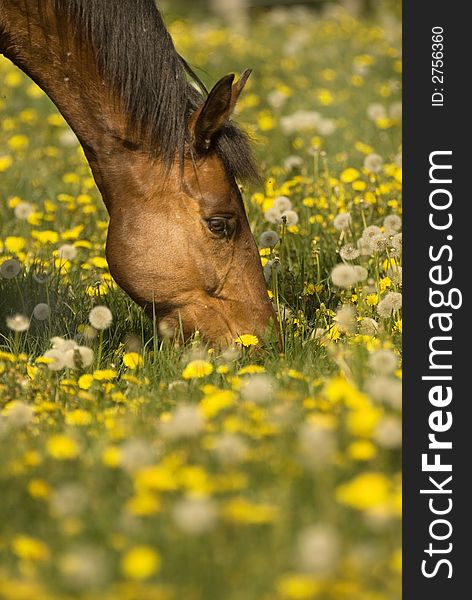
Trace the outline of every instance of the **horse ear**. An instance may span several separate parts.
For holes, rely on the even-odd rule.
[[[238,81],[234,83],[234,74],[227,75],[218,81],[212,89],[203,105],[193,113],[189,121],[189,128],[196,150],[200,152],[208,150],[213,137],[229,119],[235,107],[237,101],[252,71],[249,69],[243,73]]]

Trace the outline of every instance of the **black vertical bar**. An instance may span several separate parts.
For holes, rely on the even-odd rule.
[[[472,201],[472,186],[469,180],[472,173],[471,126],[472,113],[470,95],[472,69],[470,65],[472,29],[466,14],[467,3],[405,0],[403,7],[404,76],[403,81],[404,232],[405,236],[404,269],[404,444],[403,597],[408,600],[460,599],[472,596],[468,579],[472,572],[471,559],[472,453],[471,382],[467,372],[472,374],[471,345],[472,321],[468,318],[471,260],[472,227],[470,205]],[[437,426],[439,417],[445,424],[449,411],[453,419],[451,428],[436,435],[436,439],[453,443],[452,449],[428,450],[429,434],[435,433],[428,420],[430,414],[441,409],[441,416],[431,417]],[[462,308],[431,307],[430,288],[443,291],[446,296],[453,287],[461,290],[463,301]],[[429,399],[430,388],[440,385],[450,386],[454,395],[450,404],[440,408],[433,406]],[[452,350],[452,355],[435,356],[434,362],[444,366],[452,363],[452,369],[430,369],[431,349],[428,344],[434,336],[451,336],[453,340],[433,341],[433,347]],[[430,153],[443,151],[453,154],[436,155],[435,162],[452,165],[452,170],[433,171],[433,179],[452,179],[452,183],[430,183]],[[441,464],[452,464],[452,472],[427,472],[422,469],[422,456],[426,453],[431,464],[439,453]],[[450,332],[442,332],[432,315],[437,312],[450,314],[453,325]],[[433,36],[443,28],[442,67],[434,55]],[[442,266],[431,275],[443,279],[452,272],[452,281],[441,285],[432,283],[430,269],[438,265]],[[435,192],[442,189],[449,190],[453,199],[449,209],[434,210],[429,202],[447,204],[448,192]],[[429,221],[431,213],[435,223],[446,224],[449,213],[453,220],[450,228],[442,230],[434,229]],[[420,489],[438,491],[438,485],[451,493],[420,493]],[[421,378],[438,375],[453,378],[436,381]],[[451,511],[442,515],[432,513],[430,500],[434,509]],[[442,518],[453,528],[449,537],[449,525],[444,522],[431,523]],[[460,294],[453,292],[453,303],[457,304]],[[434,60],[438,71],[433,72]],[[452,475],[450,483],[443,482]]]

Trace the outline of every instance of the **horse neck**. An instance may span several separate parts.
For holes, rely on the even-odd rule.
[[[83,46],[79,47],[74,35],[67,24],[57,24],[53,9],[53,0],[0,0],[0,51],[31,78],[49,96],[77,136],[84,150],[109,213],[114,209],[122,197],[125,183],[128,204],[135,197],[143,196],[143,183],[148,176],[151,159],[142,152],[137,151],[136,145],[128,141],[126,119],[108,84],[100,76],[96,60],[91,51]]]

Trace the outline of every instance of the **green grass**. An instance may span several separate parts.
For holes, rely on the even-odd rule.
[[[264,180],[260,187],[243,191],[255,240],[269,228],[282,237],[273,250],[261,249],[262,261],[279,259],[268,285],[281,314],[283,352],[278,351],[274,334],[263,352],[239,347],[233,352],[214,351],[196,338],[183,344],[157,338],[151,321],[111,282],[103,259],[107,216],[82,153],[48,99],[7,61],[0,58],[0,265],[13,257],[22,268],[15,278],[0,278],[0,487],[0,597],[8,599],[152,599],[169,598],[233,600],[392,600],[400,598],[400,426],[401,310],[387,315],[379,303],[402,291],[397,272],[401,262],[394,231],[384,230],[384,218],[401,213],[400,29],[395,20],[357,21],[343,14],[322,17],[308,13],[301,23],[287,16],[280,24],[269,13],[251,22],[248,33],[225,30],[217,23],[170,22],[177,49],[196,67],[209,86],[227,72],[255,69],[239,105],[237,120],[252,133]],[[343,290],[332,283],[331,270],[342,261],[338,251],[347,243],[357,243],[367,225],[383,227],[384,246],[350,262],[368,269],[367,278]],[[88,368],[51,370],[43,357],[55,335],[94,349],[94,363]],[[279,195],[288,196],[300,220],[291,228],[267,222],[263,214]],[[112,326],[90,340],[87,314],[96,305],[107,305],[113,314]],[[319,111],[315,125],[287,131],[287,117],[298,111]],[[32,319],[28,331],[14,333],[5,320],[18,313]],[[64,267],[57,259],[57,250],[65,243],[75,246],[78,255]],[[332,224],[337,214],[350,212],[352,225],[342,233]],[[52,317],[40,322],[31,315],[37,303],[48,303]],[[14,216],[19,202],[29,202],[31,213],[25,221]],[[339,307],[349,306],[356,312],[343,329]],[[378,170],[365,168],[373,153],[384,159]],[[199,363],[207,374],[196,378]],[[131,359],[139,360],[138,369],[129,367]]]

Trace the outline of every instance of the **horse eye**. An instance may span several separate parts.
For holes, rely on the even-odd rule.
[[[207,221],[208,227],[212,233],[219,235],[223,235],[228,236],[230,232],[230,225],[228,219],[224,218],[212,218]]]

